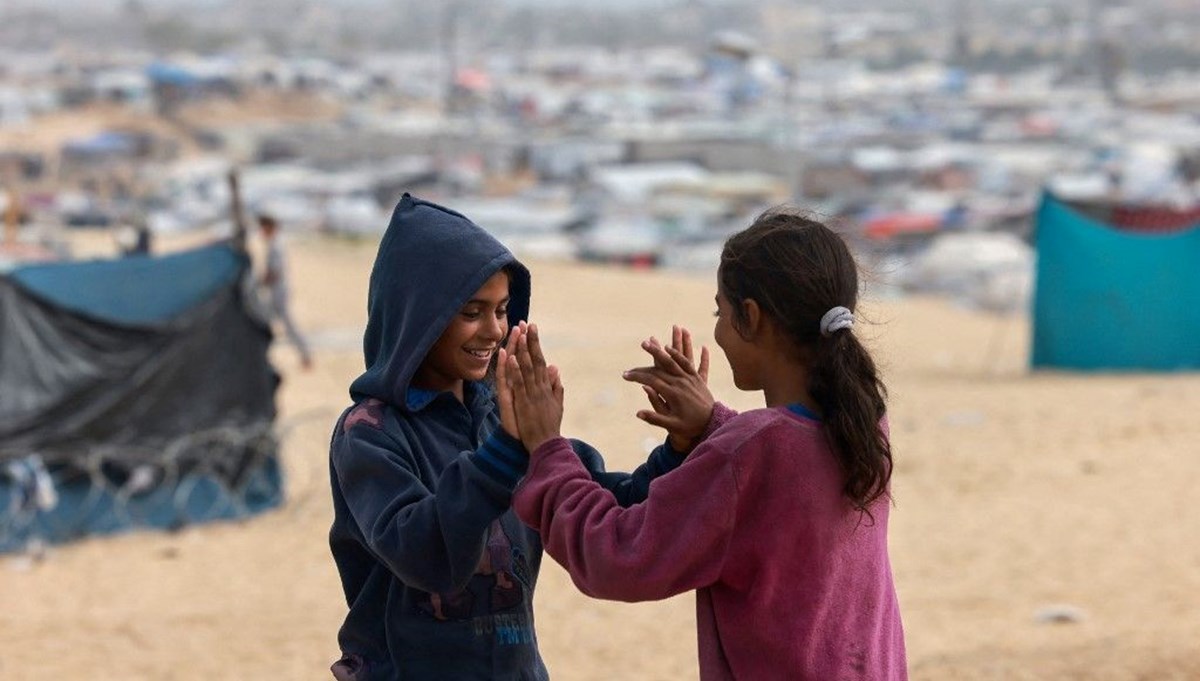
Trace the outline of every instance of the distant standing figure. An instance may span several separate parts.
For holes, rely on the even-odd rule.
[[[144,220],[139,218],[132,227],[125,228],[118,234],[117,241],[123,257],[136,256],[147,256],[151,254],[153,236],[151,230]]]
[[[260,214],[257,218],[260,230],[267,247],[265,267],[259,282],[266,290],[271,319],[280,321],[290,341],[300,354],[302,367],[309,370],[312,366],[312,358],[308,344],[299,331],[289,312],[289,294],[284,249],[278,236],[279,226],[277,221],[272,215]]]

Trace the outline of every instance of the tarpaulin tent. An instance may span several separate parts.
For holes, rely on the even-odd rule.
[[[1033,317],[1032,365],[1036,368],[1059,368],[1081,370],[1144,370],[1163,371],[1200,370],[1200,224],[1164,233],[1140,233],[1102,222],[1048,194],[1044,195],[1036,219],[1037,262]]]
[[[193,522],[245,516],[275,506],[283,499],[273,426],[278,377],[266,357],[272,334],[246,288],[248,258],[224,243],[172,255],[33,265],[17,268],[0,278],[0,482],[0,551],[17,549],[33,538],[53,542],[140,526],[174,528]]]

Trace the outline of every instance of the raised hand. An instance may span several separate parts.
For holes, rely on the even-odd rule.
[[[536,323],[525,328],[517,341],[514,353],[507,357],[506,380],[511,387],[512,401],[516,419],[520,426],[520,437],[527,450],[532,452],[547,441],[560,436],[563,411],[564,390],[557,367],[547,365],[541,348]]]
[[[518,326],[511,329],[506,344],[498,350],[496,369],[496,398],[502,429],[513,438],[520,439],[519,426],[513,404],[511,385],[508,379],[508,358],[512,356],[515,351],[518,340],[525,330],[525,322],[521,322]]]
[[[638,411],[638,418],[667,430],[671,446],[677,451],[687,453],[703,433],[711,417],[715,400],[707,386],[709,367],[709,354],[707,348],[701,348],[699,367],[695,365],[691,333],[685,328],[673,325],[671,345],[664,347],[653,337],[643,342],[641,347],[653,357],[654,366],[633,368],[623,373],[623,378],[641,384],[653,411]]]

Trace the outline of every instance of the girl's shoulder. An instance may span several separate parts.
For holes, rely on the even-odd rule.
[[[709,437],[708,442],[724,450],[732,452],[740,450],[748,444],[767,438],[774,438],[777,430],[788,427],[790,419],[786,414],[777,409],[769,408],[758,408],[738,413],[727,420]]]
[[[762,407],[739,412],[723,425],[741,428],[757,428],[789,422],[793,419],[787,409],[782,407]],[[819,421],[815,421],[813,425],[819,425]]]
[[[811,457],[825,458],[828,450],[827,440],[820,422],[790,414],[786,408],[760,408],[740,413],[728,420],[705,441],[707,451],[717,456],[725,457],[740,479],[753,476],[755,471],[777,471],[779,467],[772,463],[782,458],[795,461],[807,460]]]

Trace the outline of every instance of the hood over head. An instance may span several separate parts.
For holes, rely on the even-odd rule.
[[[406,396],[413,376],[452,318],[491,276],[506,266],[510,273],[508,319],[510,327],[528,318],[530,291],[530,273],[504,245],[461,213],[405,194],[394,210],[389,226],[382,238],[370,278],[368,294],[368,321],[363,342],[366,371],[353,382],[349,391],[356,402],[371,396],[406,410]]]

